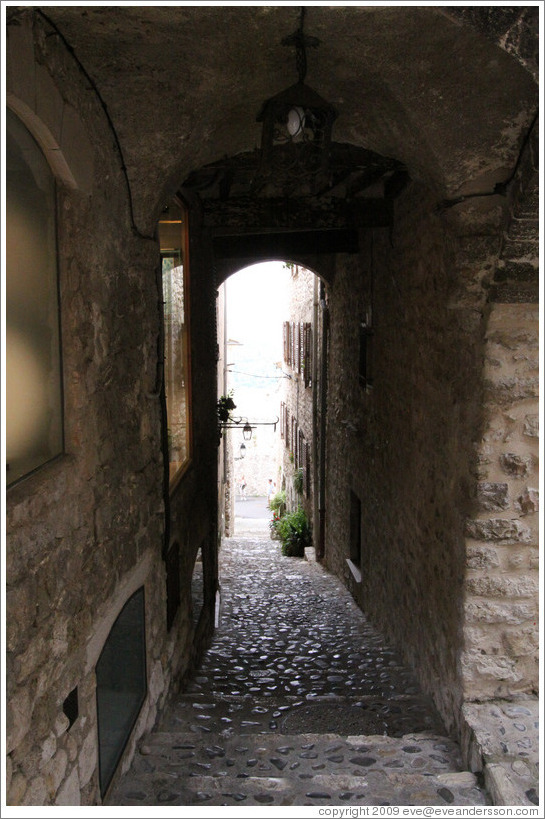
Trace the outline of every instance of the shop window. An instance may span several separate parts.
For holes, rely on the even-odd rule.
[[[144,589],[140,588],[127,602],[113,625],[96,666],[96,685],[99,755],[99,774],[101,794],[105,794],[131,733],[145,698],[147,689],[146,678],[146,665]]]
[[[63,429],[56,228],[56,200],[55,179],[41,150],[30,133],[15,115],[8,110],[6,120],[6,451],[7,486],[13,483],[59,455],[63,450]]]
[[[171,486],[175,483],[189,462],[191,455],[190,378],[188,295],[188,251],[187,210],[179,200],[175,200],[162,214],[158,228],[161,256],[164,311],[164,371],[168,435],[169,473]]]

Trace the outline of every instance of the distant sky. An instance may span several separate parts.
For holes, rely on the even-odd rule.
[[[282,339],[282,322],[287,319],[287,307],[288,303],[287,286],[291,276],[290,271],[282,266],[282,262],[269,262],[251,266],[231,276],[227,281],[228,335],[243,343],[249,343],[257,339],[262,340],[271,334],[279,333]]]
[[[291,277],[290,270],[283,267],[281,262],[268,262],[246,268],[230,277],[226,284],[227,302],[227,338],[238,341],[243,347],[227,349],[228,364],[236,360],[236,366],[230,369],[245,372],[241,374],[233,373],[229,382],[236,388],[244,386],[262,389],[273,385],[265,379],[254,377],[260,375],[272,375],[281,372],[274,369],[274,362],[281,362],[283,353],[282,334],[282,323],[288,319],[288,283]]]

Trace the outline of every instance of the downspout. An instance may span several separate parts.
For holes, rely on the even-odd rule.
[[[318,412],[318,401],[320,385],[318,373],[320,361],[319,356],[320,317],[319,310],[320,303],[319,296],[320,279],[315,274],[313,282],[314,289],[313,296],[312,367],[312,482],[312,530],[318,543],[320,538],[319,495],[319,468],[320,460],[318,450],[320,438]]]
[[[318,560],[323,560],[325,553],[325,533],[326,499],[325,479],[326,463],[326,422],[327,400],[327,379],[328,375],[327,360],[327,343],[329,328],[329,313],[325,296],[325,287],[322,281],[320,287],[320,305],[322,313],[321,352],[320,404],[320,448],[319,471],[319,517],[320,523],[318,547],[316,556]]]

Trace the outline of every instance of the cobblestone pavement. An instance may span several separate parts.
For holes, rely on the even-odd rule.
[[[448,736],[430,699],[422,694],[413,675],[366,620],[343,585],[315,562],[281,556],[278,542],[256,537],[225,540],[220,555],[221,607],[219,628],[197,674],[151,735],[142,743],[130,771],[118,781],[106,804],[114,805],[280,806],[285,805],[490,805],[490,799],[473,774],[462,770],[459,746]]]

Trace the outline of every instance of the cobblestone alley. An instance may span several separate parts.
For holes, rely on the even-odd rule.
[[[118,781],[107,802],[111,805],[279,806],[284,805],[485,805],[491,802],[473,774],[463,770],[458,746],[448,735],[430,700],[421,693],[414,677],[367,621],[341,583],[315,562],[282,556],[278,542],[256,535],[225,540],[220,555],[222,596],[219,627],[199,671],[151,736],[142,743],[130,771]]]

